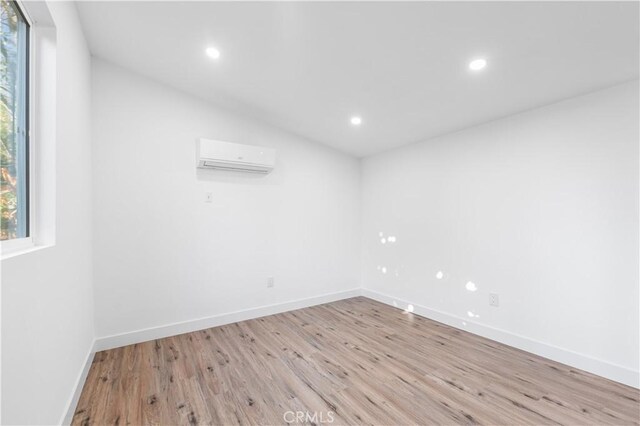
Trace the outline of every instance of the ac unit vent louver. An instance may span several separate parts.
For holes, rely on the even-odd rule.
[[[273,170],[275,162],[275,149],[271,148],[206,139],[199,139],[197,146],[197,167],[222,170],[235,171],[266,174]]]

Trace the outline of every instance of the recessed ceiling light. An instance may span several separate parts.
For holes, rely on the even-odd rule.
[[[357,116],[352,116],[354,117],[351,117],[350,121],[352,125],[359,126],[362,122],[362,121],[361,117]]]
[[[211,47],[210,47],[205,50],[205,51],[207,55],[208,56],[213,59],[218,59],[220,56],[220,52],[217,48]]]
[[[469,64],[469,68],[474,71],[478,71],[481,70],[486,67],[487,63],[488,62],[484,59],[480,58],[481,59],[476,59],[470,62]]]

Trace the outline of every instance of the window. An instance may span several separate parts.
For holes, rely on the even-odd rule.
[[[0,0],[1,25],[0,66],[0,231],[0,241],[26,239],[30,237],[29,220],[29,109],[28,103],[29,75],[29,25],[17,3],[9,0]]]

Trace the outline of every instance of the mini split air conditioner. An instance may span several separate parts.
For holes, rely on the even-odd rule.
[[[199,139],[197,143],[197,168],[214,169],[258,173],[268,173],[273,170],[275,162],[275,149],[257,146],[249,145],[206,139]]]

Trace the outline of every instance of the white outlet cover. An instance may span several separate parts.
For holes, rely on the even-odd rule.
[[[489,302],[490,306],[493,306],[498,307],[499,305],[499,296],[498,294],[490,293],[489,298]]]
[[[212,192],[207,192],[205,195],[205,202],[208,203],[212,203],[213,201],[213,196]]]

